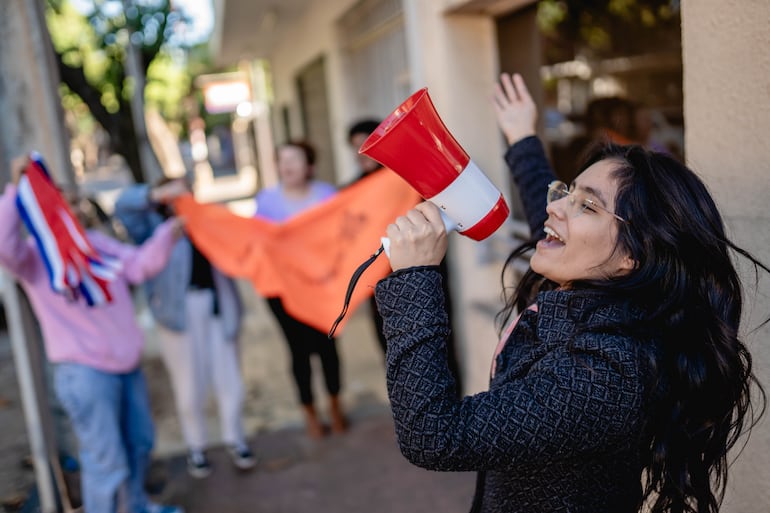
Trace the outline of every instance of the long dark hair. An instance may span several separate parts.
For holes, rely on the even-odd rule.
[[[619,320],[631,334],[640,334],[640,340],[657,340],[652,366],[653,379],[649,391],[651,397],[643,458],[644,500],[650,500],[652,513],[716,513],[723,499],[727,480],[727,453],[765,411],[766,396],[752,371],[752,357],[738,335],[742,309],[741,284],[731,256],[737,253],[753,263],[755,274],[769,268],[727,239],[721,217],[708,190],[695,173],[673,158],[635,146],[604,145],[592,151],[581,170],[605,159],[617,163],[612,175],[617,181],[616,214],[630,222],[620,223],[616,251],[626,251],[638,263],[629,274],[604,280],[589,280],[571,283],[570,289],[631,303],[638,317]],[[512,293],[506,292],[506,308],[501,314],[506,319],[514,309],[524,310],[539,291],[553,288],[557,285],[529,269]],[[531,241],[512,252],[503,271],[504,286],[512,262],[534,246]]]

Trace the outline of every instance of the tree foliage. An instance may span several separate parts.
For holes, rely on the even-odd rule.
[[[180,28],[189,22],[184,13],[172,7],[169,0],[134,0],[123,2],[112,0],[92,0],[85,12],[76,10],[68,0],[47,0],[47,22],[66,96],[74,94],[84,103],[93,117],[110,136],[111,150],[123,156],[137,181],[143,181],[143,175],[131,108],[131,97],[135,94],[142,94],[149,108],[156,108],[168,119],[179,119],[185,114],[181,111],[182,99],[189,91],[190,77],[184,67],[183,45],[176,36]],[[133,43],[141,56],[141,69],[146,78],[145,90],[136,92],[136,85],[127,74],[124,66],[128,42]],[[78,100],[69,97],[64,103],[76,104]]]

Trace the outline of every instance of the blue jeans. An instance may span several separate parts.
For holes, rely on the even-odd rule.
[[[129,513],[144,513],[148,502],[144,486],[144,481],[154,440],[154,432],[145,380],[140,369],[124,374],[111,374],[78,364],[65,363],[58,365],[55,371],[54,384],[58,398],[68,415],[78,440],[81,469],[81,484],[84,509],[86,513],[113,513],[117,511],[119,494]]]

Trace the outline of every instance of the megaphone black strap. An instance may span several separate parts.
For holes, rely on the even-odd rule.
[[[350,279],[346,293],[343,307],[341,312],[333,324],[327,338],[332,339],[339,324],[345,316],[347,312],[352,294],[357,283],[363,273],[377,258],[384,250],[384,246],[382,244],[371,256],[356,269]]]

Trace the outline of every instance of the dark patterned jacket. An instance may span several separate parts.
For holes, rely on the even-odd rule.
[[[638,511],[641,494],[641,451],[645,445],[644,424],[650,378],[650,345],[625,334],[614,326],[628,309],[575,291],[542,291],[537,297],[537,311],[525,310],[496,361],[496,372],[488,391],[458,400],[453,381],[447,367],[445,345],[448,327],[439,272],[433,267],[417,267],[393,273],[377,285],[376,296],[388,341],[387,382],[397,437],[402,453],[414,464],[431,470],[480,472],[472,512],[627,513]],[[527,179],[538,188],[549,182],[533,178],[537,162],[546,162],[539,142],[533,138],[520,142],[508,152],[524,151],[531,160],[527,169],[513,169],[514,174],[528,171]],[[518,181],[523,196],[538,194],[544,201],[545,189],[530,191]]]

